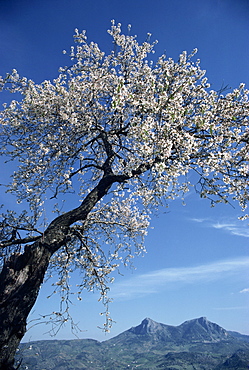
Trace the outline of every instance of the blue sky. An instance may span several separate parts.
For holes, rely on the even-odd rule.
[[[169,208],[165,209],[152,219],[152,227],[146,240],[147,254],[142,258],[135,259],[136,270],[122,270],[123,276],[117,275],[110,293],[114,300],[110,307],[112,318],[116,321],[110,335],[105,335],[97,327],[103,325],[103,318],[99,314],[103,309],[98,301],[98,295],[85,293],[83,300],[72,306],[72,312],[82,331],[78,337],[104,340],[140,323],[147,316],[156,321],[177,326],[186,320],[203,316],[227,329],[249,334],[249,253],[248,249],[249,235],[248,222],[239,221],[240,208],[222,205],[211,209],[208,201],[199,199],[193,190],[185,199],[185,207],[180,199],[171,203]],[[0,76],[14,68],[22,75],[32,79],[39,83],[43,80],[56,78],[59,67],[69,63],[67,57],[61,53],[63,49],[69,50],[73,42],[74,28],[87,29],[88,39],[96,42],[107,52],[112,49],[111,41],[106,31],[110,26],[111,19],[121,22],[125,31],[128,24],[132,24],[132,33],[137,34],[140,41],[144,40],[148,32],[152,33],[152,38],[160,41],[156,47],[157,56],[163,53],[177,60],[180,52],[184,50],[190,52],[197,46],[202,68],[208,70],[206,74],[213,89],[218,89],[227,85],[234,88],[242,81],[249,87],[249,72],[248,68],[249,52],[248,44],[249,28],[249,2],[245,0],[125,0],[41,0],[0,0]],[[52,289],[45,283],[31,317],[32,320],[59,308],[56,298],[46,299]],[[30,329],[26,335],[25,340],[49,339],[48,331],[49,327],[41,324]],[[74,338],[70,331],[70,327],[64,327],[56,338]],[[0,203],[7,202],[10,208],[14,206],[13,200],[0,193]],[[0,174],[0,184],[7,175],[7,171]],[[0,102],[4,101],[5,96],[1,95]]]

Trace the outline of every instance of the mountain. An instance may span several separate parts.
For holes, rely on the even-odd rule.
[[[227,340],[228,335],[229,335],[227,331],[218,325],[214,323],[208,321],[206,317],[202,317],[194,320],[187,321],[180,325],[179,328],[182,334],[182,338],[185,340],[198,342],[199,341],[214,343],[212,342],[218,342],[223,340]]]
[[[78,340],[56,340],[31,342],[27,344],[22,344],[19,352],[23,358],[23,368],[28,365],[28,369],[37,370],[75,370],[86,369],[90,370],[105,369],[111,370],[139,368],[143,370],[163,369],[174,370],[203,370],[236,369],[240,370],[249,368],[249,337],[235,332],[229,332],[218,325],[209,321],[204,317],[187,321],[178,326],[171,326],[156,322],[146,317],[140,324],[127,330],[115,337],[103,342],[88,339]]]
[[[184,342],[217,342],[221,340],[226,340],[228,335],[229,335],[227,331],[216,324],[210,322],[204,317],[200,317],[200,318],[184,322],[184,323],[176,327],[158,323],[148,318],[144,319],[141,324],[134,328],[129,329],[128,331],[137,335],[147,335],[151,336],[155,340],[163,341]]]

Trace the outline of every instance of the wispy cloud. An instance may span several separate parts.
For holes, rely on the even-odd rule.
[[[145,274],[138,275],[128,280],[115,284],[112,289],[111,295],[116,298],[130,299],[136,296],[146,295],[159,292],[170,287],[172,283],[194,284],[218,280],[224,277],[238,272],[243,273],[245,269],[248,269],[249,265],[249,256],[231,260],[215,261],[217,262],[191,267],[169,268],[149,272]]]
[[[192,218],[190,219],[194,222],[201,223],[205,226],[208,227],[222,230],[231,234],[234,235],[245,237],[249,237],[249,231],[248,220],[245,221],[237,220],[214,221],[206,218]]]
[[[244,227],[242,227],[244,226],[237,223],[224,223],[219,222],[212,224],[212,226],[217,229],[221,229],[230,233],[234,235],[242,236],[245,237],[249,237],[249,229],[248,225]]]
[[[241,289],[240,293],[249,293],[249,288],[246,288],[242,290]]]
[[[208,219],[204,218],[191,218],[191,220],[198,223],[202,223],[206,221],[208,221]]]

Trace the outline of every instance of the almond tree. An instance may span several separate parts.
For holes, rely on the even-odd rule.
[[[112,278],[112,272],[122,263],[126,265],[134,255],[144,251],[143,240],[149,224],[149,213],[168,200],[183,195],[193,186],[201,197],[209,198],[212,203],[238,201],[244,211],[248,200],[248,155],[249,141],[248,118],[249,107],[247,98],[248,92],[242,83],[237,90],[225,94],[211,90],[198,61],[193,62],[195,51],[189,56],[184,51],[176,62],[162,55],[153,63],[148,60],[148,55],[153,52],[154,44],[148,40],[140,45],[134,36],[122,34],[120,24],[113,23],[109,33],[113,40],[114,50],[107,55],[101,51],[96,43],[88,43],[85,32],[74,34],[76,46],[71,48],[71,66],[60,69],[58,77],[52,81],[47,80],[40,84],[19,76],[16,70],[0,80],[1,88],[22,95],[22,100],[5,104],[0,114],[1,154],[16,167],[7,191],[15,195],[18,203],[23,202],[23,212],[18,214],[3,207],[0,224],[0,251],[2,260],[0,280],[0,369],[14,369],[15,352],[26,330],[26,320],[36,300],[45,275],[49,271],[54,271],[59,277],[56,285],[61,291],[64,307],[61,312],[54,312],[55,317],[63,321],[68,320],[69,274],[77,268],[82,278],[78,284],[76,293],[79,299],[83,289],[99,290],[103,304],[108,305],[107,291]],[[58,214],[44,226],[44,213],[52,204]],[[72,193],[73,200],[78,196],[78,206],[70,208],[70,197],[67,193]],[[186,176],[193,171],[196,183],[191,184]],[[106,331],[112,322],[107,313]],[[66,198],[66,208],[64,213],[61,204]]]

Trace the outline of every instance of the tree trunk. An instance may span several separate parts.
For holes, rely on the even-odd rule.
[[[50,251],[38,242],[26,248],[23,254],[13,254],[4,264],[0,277],[0,370],[14,370],[14,360],[15,354],[20,342],[26,331],[26,324],[27,318],[35,302],[46,271],[48,266],[51,255]]]
[[[59,216],[53,220],[44,233],[43,237],[31,245],[27,245],[23,253],[19,254],[15,253],[6,261],[0,274],[0,370],[14,370],[14,360],[17,348],[26,331],[26,326],[27,318],[32,308],[35,303],[52,255],[63,245],[65,244],[70,237],[68,234],[70,225],[80,220],[84,221],[89,213],[99,200],[105,196],[114,182],[122,182],[127,179],[127,176],[117,176],[110,173],[104,176],[92,191],[86,197],[83,201],[80,206]]]

